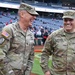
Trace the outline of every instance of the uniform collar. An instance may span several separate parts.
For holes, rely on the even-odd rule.
[[[61,28],[59,32],[60,35],[65,36],[66,34],[63,28]]]
[[[71,33],[65,32],[65,31],[62,27],[62,30],[58,33],[62,35],[62,36],[66,36],[67,34],[71,35],[70,38],[71,38],[75,37],[75,32]]]
[[[21,32],[24,32],[20,27],[19,23],[17,21],[15,25],[17,29],[17,31]],[[29,31],[29,29],[26,30]]]
[[[21,29],[19,23],[17,21],[15,25],[17,31],[25,35],[25,33],[28,35],[30,35],[30,29],[28,28],[29,29],[25,32]]]

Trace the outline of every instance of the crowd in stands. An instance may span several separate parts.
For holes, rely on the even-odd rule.
[[[60,21],[59,19],[51,18],[42,18],[38,16],[34,22],[33,23],[33,27],[30,28],[33,33],[34,33],[35,39],[35,45],[42,45],[46,42],[45,41],[49,34],[55,30],[56,30],[61,27],[62,27],[63,22],[60,18]],[[11,12],[8,12],[0,11],[0,30],[6,25],[10,24],[18,20],[18,19],[17,15],[14,11],[10,13]]]

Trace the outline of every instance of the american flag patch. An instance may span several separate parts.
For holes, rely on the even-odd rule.
[[[4,36],[7,38],[9,37],[9,34],[5,31],[3,31],[2,34]]]

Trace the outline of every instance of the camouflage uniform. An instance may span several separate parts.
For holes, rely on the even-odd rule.
[[[18,23],[16,23],[18,22],[11,24],[3,28],[3,30],[1,34],[0,42],[0,57],[1,55],[0,59],[3,59],[1,64],[0,65],[0,69],[1,67],[0,71],[0,75],[23,75],[21,74],[26,75],[30,75],[31,69],[33,64],[34,54],[34,37],[33,33],[29,30],[28,30],[25,32],[22,31]],[[2,42],[1,40],[2,38],[3,40]]]
[[[44,49],[43,47],[43,51],[41,57],[41,65],[44,72],[44,73],[49,70],[51,73],[51,75],[75,75],[75,32],[73,33],[69,33],[65,32],[63,28],[60,29],[56,31],[55,31],[50,35],[49,36],[46,41],[45,44]],[[50,55],[52,55],[52,67],[53,68],[49,69],[48,64],[48,60]]]

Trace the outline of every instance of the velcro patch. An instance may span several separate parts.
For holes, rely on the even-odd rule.
[[[5,30],[4,32],[3,30],[2,35],[7,38],[9,37],[9,32],[8,34]]]
[[[5,39],[4,38],[0,38],[0,45],[4,43]]]

